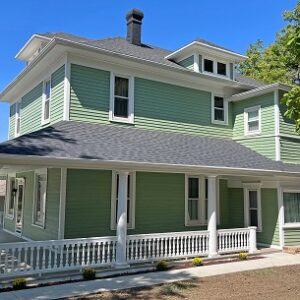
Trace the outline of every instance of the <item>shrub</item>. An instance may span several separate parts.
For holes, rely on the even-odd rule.
[[[203,259],[199,257],[194,257],[196,258],[193,258],[192,262],[194,266],[201,266],[203,263]]]
[[[248,258],[248,253],[244,252],[240,252],[242,253],[239,253],[239,259],[242,260],[247,260]]]
[[[13,288],[14,290],[18,290],[26,288],[26,286],[27,282],[25,278],[15,278],[12,283]]]
[[[82,271],[82,275],[85,280],[91,280],[95,279],[96,275],[96,270],[92,268],[86,268]]]
[[[168,263],[166,261],[162,260],[158,262],[157,262],[156,266],[156,270],[159,271],[163,271],[168,269]]]

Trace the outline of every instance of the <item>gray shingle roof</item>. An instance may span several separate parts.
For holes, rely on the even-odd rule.
[[[59,158],[95,159],[102,161],[113,161],[170,164],[174,165],[201,166],[271,170],[300,172],[300,165],[292,166],[271,160],[231,140],[183,134],[147,130],[111,125],[102,125],[68,121],[63,121],[43,129],[0,144],[0,154],[30,155],[35,156]]]
[[[66,39],[70,41],[84,43],[84,44],[92,46],[122,54],[129,55],[137,58],[146,60],[150,61],[164,65],[181,69],[185,69],[185,68],[174,62],[165,58],[168,55],[172,53],[172,51],[164,49],[154,46],[146,44],[139,46],[129,43],[125,38],[119,37],[100,39],[90,39],[66,33],[60,32],[50,32],[48,33],[38,34],[49,38],[61,38]],[[241,83],[251,87],[257,87],[265,85],[249,78],[238,75],[236,80]],[[202,39],[197,39],[197,41],[226,50],[233,51]]]

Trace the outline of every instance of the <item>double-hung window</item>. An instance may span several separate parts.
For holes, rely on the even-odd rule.
[[[111,73],[111,87],[110,120],[113,121],[131,123],[133,123],[134,119],[133,113],[134,107],[134,81],[133,77],[129,76],[121,76]]]
[[[13,218],[14,216],[15,205],[16,195],[17,190],[16,187],[16,181],[15,177],[8,176],[7,178],[6,191],[6,216],[9,218]]]
[[[262,226],[261,215],[261,194],[260,187],[258,186],[249,185],[248,187],[247,183],[244,188],[244,207],[245,211],[244,216],[245,222],[245,226],[253,226],[257,227],[257,231],[261,231]]]
[[[300,191],[298,192],[288,191],[283,193],[284,213],[284,220],[285,224],[292,224],[292,225],[296,223],[300,226]]]
[[[208,196],[207,189],[207,179],[202,176],[186,176],[186,222],[185,220],[186,225],[195,225],[206,224],[207,220],[207,200]]]
[[[50,122],[50,116],[51,90],[51,79],[47,79],[49,80],[45,80],[43,84],[43,94],[42,113],[42,124],[46,124]]]
[[[135,173],[133,172],[128,175],[127,196],[127,224],[130,229],[134,228],[135,224],[135,215],[134,217],[135,211]],[[119,189],[119,175],[117,172],[113,172],[112,177],[112,181],[111,204],[111,227],[112,229],[116,229],[117,221],[118,207]]]
[[[260,106],[256,106],[254,107],[246,108],[244,111],[244,118],[245,124],[244,123],[245,130],[244,128],[245,134],[245,135],[258,134],[261,132],[261,108]]]
[[[222,96],[212,95],[212,123],[218,124],[225,125],[227,124],[228,116],[228,102]]]
[[[15,107],[16,111],[15,116],[15,135],[16,137],[20,135],[21,125],[21,101],[17,101],[19,102],[16,102]]]
[[[33,218],[33,222],[34,224],[39,226],[44,227],[45,223],[46,204],[47,182],[47,170],[40,170],[35,172],[35,190],[34,205]]]

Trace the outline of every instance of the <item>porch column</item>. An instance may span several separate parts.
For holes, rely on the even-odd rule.
[[[209,257],[212,257],[217,255],[217,211],[216,213],[217,207],[217,177],[215,176],[208,176],[208,220],[209,242]]]
[[[116,257],[116,267],[120,268],[124,268],[128,267],[126,259],[126,250],[127,228],[127,196],[128,176],[129,172],[122,171],[118,172],[119,176],[118,191],[118,199],[117,222],[117,231],[116,229],[117,234]]]

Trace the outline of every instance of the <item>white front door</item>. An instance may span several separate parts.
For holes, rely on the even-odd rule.
[[[16,225],[15,229],[16,233],[21,235],[22,234],[23,214],[24,199],[25,187],[25,183],[24,179],[18,178],[16,180],[16,186],[17,190],[16,197]]]

